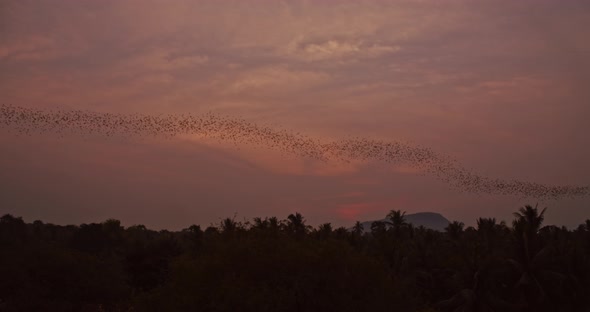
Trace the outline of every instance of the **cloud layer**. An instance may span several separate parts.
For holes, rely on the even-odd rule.
[[[590,171],[587,141],[590,92],[586,86],[589,68],[590,7],[586,1],[445,1],[283,1],[9,1],[0,3],[0,92],[3,104],[44,109],[64,108],[116,113],[205,113],[209,111],[304,131],[327,140],[350,136],[369,136],[377,139],[409,141],[449,155],[485,175],[527,180],[547,184],[587,184]],[[333,180],[334,193],[324,184],[323,190],[338,199],[312,203],[314,192],[300,185],[280,194],[285,202],[276,215],[285,214],[299,205],[321,207],[309,217],[313,220],[329,220],[334,211],[359,211],[358,218],[384,214],[389,209],[443,210],[453,218],[469,218],[473,199],[450,194],[443,186],[426,182],[417,184],[437,207],[431,207],[409,191],[401,201],[397,195],[375,194],[365,186],[352,190]],[[225,157],[239,159],[287,177],[348,177],[401,187],[411,174],[397,172],[385,178],[363,163],[328,167],[308,160],[270,156],[245,148],[238,151],[223,148]],[[516,199],[479,198],[485,207],[494,207],[499,199],[510,207],[494,212],[503,217],[523,202]],[[15,155],[50,153],[32,140],[21,138]],[[585,211],[573,209],[574,203],[560,202],[571,217],[555,215],[555,221],[570,222],[585,215]],[[0,157],[1,169],[16,167],[21,160],[4,155]],[[262,204],[243,194],[244,215]],[[210,207],[207,213],[196,212],[201,219],[212,220],[223,214]],[[104,145],[112,158],[126,143],[110,143]],[[68,165],[57,156],[42,171]],[[217,143],[198,141],[203,151],[218,149]],[[34,216],[27,204],[19,204],[16,213]],[[266,187],[281,179],[273,175],[260,177]],[[368,195],[362,199],[337,196],[357,191]],[[2,133],[2,143],[16,144],[10,134]],[[163,187],[161,198],[180,198]],[[87,190],[87,203],[97,199],[97,193]],[[6,201],[15,206],[20,200],[7,193]],[[10,184],[14,177],[5,175],[3,183]],[[45,191],[39,198],[61,193]],[[154,186],[144,185],[146,192],[155,192]],[[87,144],[73,139],[74,147]],[[187,138],[187,144],[195,144],[196,138]],[[158,151],[160,143],[147,144]],[[210,192],[224,192],[211,186]],[[35,140],[54,140],[43,136]]]

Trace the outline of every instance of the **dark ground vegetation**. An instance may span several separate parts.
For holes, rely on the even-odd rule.
[[[312,229],[300,214],[289,215],[287,219],[268,218],[242,222],[229,218],[205,230],[196,224],[178,232],[150,230],[141,225],[122,227],[119,221],[111,219],[101,223],[62,226],[36,221],[27,224],[20,218],[5,214],[0,220],[0,311],[590,311],[590,220],[571,230],[564,227],[543,226],[543,211],[526,205],[517,211],[510,225],[485,218],[477,219],[477,226],[464,228],[462,223],[452,222],[443,233],[405,223],[403,212],[391,211],[386,222],[376,222],[368,229],[361,229],[359,222],[353,229],[334,228],[328,223]]]

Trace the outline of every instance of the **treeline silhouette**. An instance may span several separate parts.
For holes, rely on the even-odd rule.
[[[0,311],[590,311],[590,219],[572,231],[564,227],[543,226],[544,212],[536,207],[526,206],[516,211],[511,225],[489,218],[478,218],[476,227],[464,227],[463,223],[452,221],[443,233],[406,223],[403,212],[392,210],[384,222],[374,222],[369,229],[363,229],[359,221],[352,229],[334,228],[328,223],[312,228],[299,213],[291,214],[284,221],[274,217],[241,222],[228,217],[216,225],[203,228],[196,224],[177,232],[151,230],[140,224],[125,228],[116,220],[110,219],[100,223],[61,226],[37,221],[30,223],[8,214],[0,218]]]

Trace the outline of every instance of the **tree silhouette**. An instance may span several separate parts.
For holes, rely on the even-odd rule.
[[[184,230],[188,235],[188,239],[190,243],[190,248],[193,252],[197,252],[198,251],[202,248],[203,242],[203,238],[204,234],[200,226],[198,225],[191,225],[190,227]]]
[[[333,230],[331,224],[332,223],[325,223],[320,225],[317,231],[317,235],[319,239],[327,239],[331,237],[332,235]]]
[[[462,222],[456,221],[452,221],[445,229],[445,230],[451,239],[454,241],[458,240],[460,238],[464,231],[464,223]]]
[[[355,236],[360,237],[362,234],[364,230],[364,227],[360,221],[356,221],[352,232]]]
[[[376,221],[371,223],[371,234],[375,237],[381,237],[387,232],[386,223],[382,221]]]
[[[477,218],[475,229],[457,221],[450,223],[444,232],[406,224],[403,211],[389,211],[384,222],[372,222],[370,232],[357,221],[350,230],[327,223],[312,228],[301,214],[295,213],[282,220],[272,217],[236,223],[235,218],[225,218],[203,230],[196,224],[179,231],[151,230],[142,225],[124,227],[114,218],[100,223],[61,226],[37,221],[28,224],[21,218],[6,214],[0,220],[0,308],[9,311],[177,311],[358,311],[565,311],[590,311],[590,222],[585,220],[574,230],[558,226],[543,226],[544,212],[536,207],[524,206],[515,213],[511,228],[493,218]]]
[[[476,271],[473,276],[472,287],[462,289],[450,298],[437,303],[436,306],[443,309],[459,312],[483,312],[506,311],[513,311],[523,306],[511,303],[493,294],[492,289],[493,278],[492,277],[493,273],[489,267]]]
[[[550,256],[553,247],[549,246],[542,248],[539,244],[538,234],[544,220],[545,208],[539,212],[537,206],[526,205],[514,213],[513,230],[517,242],[518,250],[516,259],[512,258],[507,260],[519,274],[520,276],[514,287],[521,290],[528,305],[531,310],[539,309],[546,297],[546,291],[540,281],[540,277],[547,277],[553,281],[562,280],[565,276],[544,267],[545,260]]]
[[[306,235],[309,230],[309,228],[305,223],[305,219],[300,213],[296,213],[294,214],[290,214],[287,218],[287,222],[286,226],[289,232],[297,238],[301,239],[302,238]]]
[[[396,236],[400,234],[402,227],[409,225],[406,221],[405,216],[406,212],[405,211],[403,212],[399,210],[392,210],[387,214],[386,218],[385,223],[391,226]]]

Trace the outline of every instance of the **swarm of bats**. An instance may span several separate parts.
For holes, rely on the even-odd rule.
[[[455,160],[426,148],[395,141],[387,141],[364,138],[351,138],[328,142],[313,138],[303,134],[261,125],[244,120],[210,113],[198,116],[187,114],[152,115],[146,114],[115,114],[76,110],[41,110],[16,106],[0,105],[0,127],[21,134],[47,133],[68,134],[95,134],[107,136],[119,135],[130,136],[157,136],[198,135],[202,137],[214,138],[237,144],[250,144],[324,161],[378,161],[388,163],[403,163],[435,177],[462,191],[496,195],[512,195],[542,199],[556,199],[590,195],[590,187],[572,185],[556,186],[524,181],[495,179],[479,175],[459,165]]]

